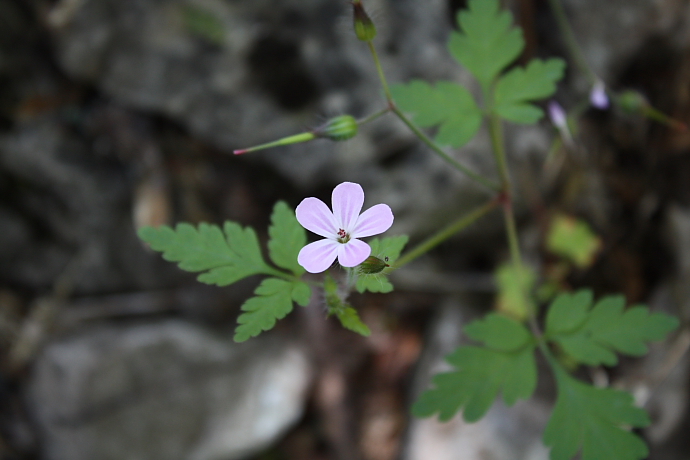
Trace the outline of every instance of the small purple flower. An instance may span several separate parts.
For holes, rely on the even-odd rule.
[[[548,111],[549,117],[554,126],[557,128],[563,140],[567,145],[572,146],[573,144],[573,139],[568,124],[567,115],[564,109],[558,102],[551,100],[548,104]]]
[[[548,104],[548,111],[549,117],[554,126],[560,130],[567,129],[567,116],[562,106],[558,102],[551,100]]]
[[[335,187],[332,193],[333,213],[324,202],[314,197],[305,198],[296,208],[296,216],[298,221],[304,228],[326,238],[309,244],[302,248],[298,256],[298,263],[310,273],[319,273],[328,269],[336,258],[342,267],[353,267],[362,263],[372,253],[369,245],[357,239],[383,233],[391,227],[394,218],[390,206],[383,204],[377,204],[360,214],[364,200],[364,191],[358,183],[344,182]]]
[[[602,110],[608,109],[610,104],[608,96],[603,81],[597,80],[593,86],[590,92],[589,99],[592,106]]]

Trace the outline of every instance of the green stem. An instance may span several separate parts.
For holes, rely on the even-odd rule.
[[[495,158],[500,177],[502,190],[510,197],[511,193],[510,188],[510,177],[508,168],[503,140],[502,120],[496,114],[491,114],[489,117],[489,130],[493,154]]]
[[[316,138],[315,134],[311,132],[306,132],[298,134],[292,135],[278,140],[244,149],[236,150],[234,152],[235,155],[238,155],[273,147],[286,145],[310,141]]]
[[[513,202],[507,199],[503,206],[504,214],[504,218],[506,225],[506,230],[511,256],[511,260],[519,276],[523,271],[522,261],[518,238],[512,203]]]
[[[388,107],[359,120],[357,120],[357,124],[360,125],[366,124],[377,119],[382,116],[390,112],[392,110]]]
[[[592,71],[583,54],[568,20],[560,0],[549,0],[550,6],[570,54],[575,63],[586,76],[592,85],[595,82],[597,78],[594,72]]]
[[[522,262],[515,220],[514,216],[511,183],[506,157],[506,154],[503,140],[502,123],[501,119],[495,114],[489,115],[489,129],[493,152],[495,156],[503,190],[503,207],[507,237],[510,249],[511,259],[519,274],[522,270]]]
[[[378,54],[374,46],[372,41],[368,41],[367,43],[375,64],[380,81],[384,90],[387,101],[391,104],[393,103],[393,99],[390,91],[389,86],[385,77]]]
[[[499,204],[499,200],[493,200],[458,219],[447,226],[421,243],[413,249],[407,252],[393,264],[393,268],[399,268],[404,265],[419,257],[460,231],[466,228],[475,222],[495,208]]]
[[[494,191],[499,191],[500,187],[496,184],[471,170],[455,160],[447,154],[417,127],[399,110],[395,104],[386,78],[384,73],[376,50],[373,44],[370,40],[367,44],[369,48],[376,67],[380,82],[383,88],[390,110],[395,113],[398,118],[406,124],[413,133],[438,155],[455,168],[482,185]]]
[[[425,134],[394,105],[393,104],[392,110],[399,119],[425,144],[435,153],[455,168],[470,178],[487,188],[493,191],[500,191],[501,187],[493,181],[487,179],[479,174],[474,172],[454,159],[445,152]]]
[[[295,282],[302,281],[300,277],[274,269],[274,268],[264,264],[263,270],[262,272],[263,274],[277,277],[282,278],[286,280],[291,282]]]

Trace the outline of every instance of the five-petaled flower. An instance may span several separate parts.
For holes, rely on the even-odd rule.
[[[383,233],[391,227],[394,218],[390,206],[383,204],[378,204],[368,209],[360,215],[364,200],[364,191],[358,183],[344,182],[335,187],[332,193],[332,212],[324,202],[314,197],[306,198],[296,207],[296,218],[304,228],[326,238],[309,244],[302,248],[298,256],[298,263],[310,273],[319,273],[328,269],[336,258],[342,267],[353,267],[362,263],[372,253],[369,245],[358,239]]]

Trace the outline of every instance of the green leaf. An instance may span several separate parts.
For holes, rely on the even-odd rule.
[[[370,329],[361,320],[356,310],[341,299],[338,290],[338,285],[330,275],[326,274],[323,283],[325,300],[329,315],[336,315],[343,327],[364,336],[369,336],[371,333]]]
[[[222,286],[228,285],[248,276],[264,273],[269,275],[273,270],[265,264],[255,232],[249,227],[243,229],[239,224],[232,222],[225,222],[224,234],[217,225],[202,223],[197,228],[187,223],[179,223],[174,230],[166,225],[158,228],[148,227],[141,228],[138,233],[139,237],[150,245],[152,249],[162,252],[165,260],[177,262],[181,269],[193,272],[204,272],[197,277],[200,282]]]
[[[394,287],[384,274],[378,273],[380,274],[373,274],[369,275],[365,274],[360,274],[357,279],[355,287],[359,293],[363,293],[367,291],[374,293],[389,293],[393,291]]]
[[[486,89],[491,84],[496,76],[520,55],[524,47],[524,42],[521,30],[512,26],[513,21],[511,13],[506,10],[500,10],[499,0],[469,0],[469,9],[458,13],[458,22],[461,32],[453,33],[450,38],[449,47],[451,53],[463,66],[469,70]]]
[[[587,318],[587,313],[593,301],[593,294],[591,290],[584,289],[573,293],[562,293],[553,301],[547,313],[546,320],[546,334],[553,335],[571,332],[582,327]]]
[[[532,334],[521,324],[514,320],[505,316],[498,314],[489,314],[481,320],[473,321],[464,328],[464,332],[473,340],[482,342],[488,347],[500,351],[516,351],[528,344],[532,338]]]
[[[386,237],[381,239],[375,238],[368,243],[372,249],[371,254],[381,258],[388,258],[388,263],[392,265],[400,256],[401,253],[410,238],[405,235]]]
[[[463,146],[473,138],[481,126],[482,118],[482,113],[468,90],[454,83],[441,81],[436,83],[435,88],[423,81],[415,80],[406,85],[395,85],[390,88],[397,106],[405,112],[411,113],[416,123],[423,127],[440,126],[435,139],[438,144],[456,147]]]
[[[343,327],[366,337],[370,336],[371,332],[367,325],[362,322],[356,310],[349,306],[335,312]]]
[[[503,118],[516,123],[531,124],[536,123],[543,115],[543,111],[529,102],[549,97],[556,91],[556,84],[563,76],[565,65],[563,60],[555,58],[544,61],[537,59],[530,61],[526,68],[516,67],[500,78],[495,88],[494,99],[494,110]]]
[[[435,387],[424,392],[412,408],[413,415],[420,417],[426,417],[438,412],[441,421],[448,421],[463,407],[463,418],[469,422],[477,421],[488,411],[499,392],[502,392],[504,402],[510,407],[519,399],[525,399],[531,396],[536,386],[537,372],[534,354],[534,345],[528,344],[517,351],[508,352],[473,346],[461,346],[445,359],[457,369],[453,372],[437,374],[432,380]]]
[[[615,352],[633,356],[642,356],[648,352],[646,342],[663,340],[669,332],[678,327],[679,323],[676,318],[662,313],[650,313],[649,308],[639,305],[625,310],[625,300],[623,296],[610,296],[601,298],[591,310],[592,297],[590,291],[580,291],[574,295],[563,294],[554,300],[547,314],[546,336],[560,345],[563,350],[579,362],[590,365],[605,365],[612,366],[619,362]]]
[[[533,270],[528,267],[523,266],[518,270],[513,263],[506,263],[499,266],[495,273],[495,277],[498,289],[497,300],[497,309],[501,312],[521,320],[525,319],[535,307],[531,292],[532,293],[536,280],[536,275]]]
[[[602,245],[601,239],[595,234],[591,230],[588,224],[581,220],[566,215],[558,214],[552,219],[548,234],[546,243],[549,250],[553,253],[573,262],[578,268],[588,268],[594,261],[596,256]]]
[[[303,306],[308,303],[311,292],[309,287],[304,282],[291,282],[276,278],[266,278],[255,290],[256,297],[249,298],[241,307],[244,312],[238,318],[238,325],[235,331],[234,341],[242,342],[274,327],[277,320],[283,318],[293,310],[293,299]]]
[[[371,254],[383,260],[388,258],[387,263],[392,266],[400,255],[409,238],[405,235],[388,237],[382,239],[376,238],[372,239],[369,243],[372,250]],[[388,280],[386,275],[390,272],[391,268],[386,268],[381,273],[373,274],[369,274],[359,273],[357,279],[355,287],[359,293],[363,293],[367,291],[375,293],[388,293],[393,291],[394,287]]]
[[[551,447],[550,460],[570,460],[580,451],[582,460],[639,460],[647,456],[648,450],[644,442],[624,427],[644,427],[650,423],[647,413],[642,409],[634,406],[632,395],[623,391],[606,388],[596,388],[575,380],[560,368],[555,368],[558,392],[556,405],[544,433],[544,444]]]
[[[303,282],[294,282],[291,295],[292,299],[299,305],[304,307],[308,305],[311,298],[312,291],[309,285]]]
[[[296,218],[295,213],[285,202],[279,200],[274,207],[271,219],[271,224],[269,228],[269,233],[270,239],[268,243],[269,255],[272,261],[278,266],[292,271],[295,275],[299,276],[305,272],[304,268],[298,264],[297,257],[300,250],[306,245],[307,239],[306,233],[304,229],[298,222]]]

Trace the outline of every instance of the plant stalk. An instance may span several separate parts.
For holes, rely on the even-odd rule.
[[[415,248],[407,252],[393,264],[393,268],[399,268],[426,253],[455,234],[469,226],[491,211],[499,204],[499,200],[492,200],[453,222],[415,247]]]

